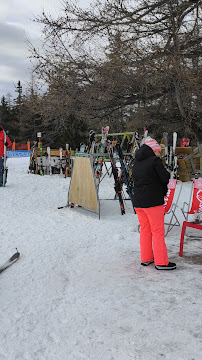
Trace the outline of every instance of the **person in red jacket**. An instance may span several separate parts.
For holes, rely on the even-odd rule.
[[[3,158],[4,154],[4,130],[0,125],[0,186],[4,185],[3,184],[3,174],[4,170],[3,166],[4,160]],[[6,141],[5,145],[7,146],[11,146],[12,144],[12,143],[8,136],[6,136]]]

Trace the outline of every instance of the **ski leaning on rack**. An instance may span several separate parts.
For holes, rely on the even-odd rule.
[[[140,146],[141,146],[145,143],[146,139],[148,136],[148,129],[147,131],[146,127],[144,127],[144,131],[141,142],[140,141]]]
[[[101,175],[102,175],[102,169],[104,161],[104,156],[102,156],[104,153],[106,145],[108,133],[109,131],[109,126],[104,127],[106,128],[102,128],[102,135],[100,144],[100,148],[99,153],[100,151],[100,156],[97,160],[97,162],[95,170],[95,176],[98,180],[98,184],[99,183]]]
[[[177,157],[175,153],[176,151],[177,137],[177,133],[175,132],[173,132],[173,140],[172,144],[168,149],[168,133],[164,132],[163,135],[165,150],[165,157],[164,155],[165,161],[165,166],[166,170],[170,172],[170,176],[172,179],[177,178]]]
[[[115,148],[119,157],[119,159],[122,171],[122,176],[126,186],[127,190],[127,192],[131,200],[133,206],[132,191],[132,184],[131,179],[128,172],[127,166],[124,161],[124,158],[123,153],[121,147],[119,143],[118,142],[115,146]]]
[[[116,195],[118,198],[120,206],[121,214],[124,215],[125,213],[125,209],[122,194],[122,187],[123,185],[121,177],[122,173],[122,171],[119,177],[118,170],[118,169],[116,165],[116,160],[114,159],[114,155],[111,147],[110,144],[107,148],[108,153],[112,168],[112,172],[114,179],[114,187]]]
[[[36,151],[37,141],[34,141],[33,148],[32,146],[32,151],[30,157],[29,169],[28,171],[29,173],[34,172],[35,174],[36,166],[35,153]]]
[[[42,177],[44,175],[43,172],[43,151],[42,144],[40,141],[40,149],[39,147],[40,151],[40,169],[39,173]]]
[[[95,142],[96,144],[95,139],[95,132],[94,130],[90,130],[89,134],[89,138],[88,151],[90,153],[94,153],[95,147]]]
[[[5,263],[0,266],[0,273],[2,272],[9,267],[19,259],[20,255],[20,254],[16,248],[17,252],[12,255]]]
[[[175,153],[176,151],[177,137],[177,133],[175,132],[173,132],[173,144],[170,150],[170,158],[169,167],[171,175],[171,179],[176,179],[177,177],[177,157]]]
[[[165,132],[163,134],[164,145],[165,149],[165,153],[164,157],[165,161],[165,167],[167,171],[169,166],[168,155],[168,134],[169,133]]]

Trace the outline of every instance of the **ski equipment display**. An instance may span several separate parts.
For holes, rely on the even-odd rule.
[[[12,255],[5,263],[0,266],[0,273],[2,272],[9,267],[19,259],[20,255],[20,254],[16,248],[17,252]]]

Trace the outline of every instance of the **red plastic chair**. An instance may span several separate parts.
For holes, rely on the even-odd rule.
[[[202,230],[202,220],[200,220],[200,215],[202,212],[202,178],[198,178],[200,179],[196,179],[193,181],[192,202],[190,201],[188,205],[185,201],[181,210],[185,218],[185,221],[183,222],[181,234],[179,256],[182,257],[183,255],[183,249],[184,239],[186,228],[186,227],[195,228],[201,230]],[[195,221],[188,221],[188,218],[189,214],[195,215],[196,217]],[[189,211],[185,212],[185,205],[186,207],[186,204],[188,209],[191,202],[191,207]],[[190,199],[191,201],[191,196]]]
[[[176,203],[173,203],[177,182],[177,180],[175,179],[170,179],[169,181],[167,194],[166,195],[164,198],[164,207],[165,215],[170,213],[173,215],[171,215],[169,223],[165,223],[165,225],[168,225],[167,232],[166,230],[165,237],[171,229],[175,226],[180,226],[180,222],[179,222],[175,213],[176,207],[177,209],[177,204],[179,199],[182,187],[182,182],[181,184],[178,195],[176,201]]]

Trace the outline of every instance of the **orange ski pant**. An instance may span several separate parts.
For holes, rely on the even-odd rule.
[[[141,262],[146,262],[154,260],[155,265],[168,265],[169,262],[167,252],[167,248],[165,242],[164,214],[164,205],[160,206],[145,208],[135,208],[140,225],[140,242]]]

